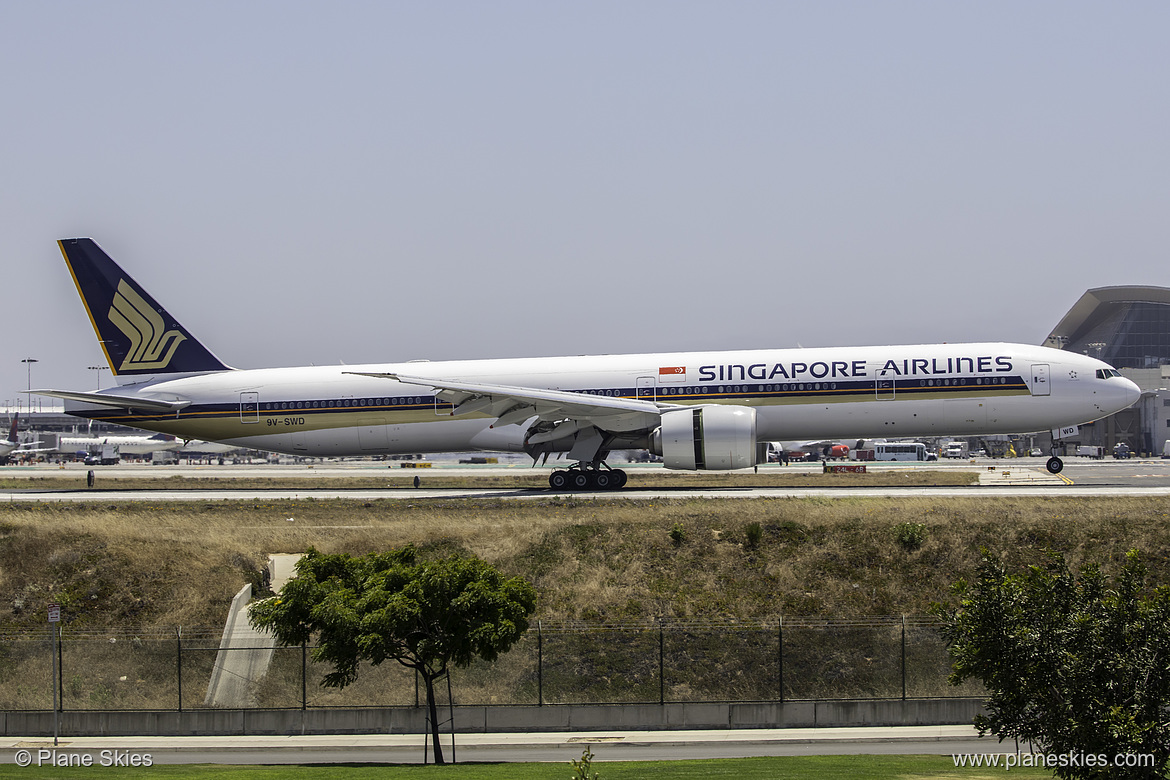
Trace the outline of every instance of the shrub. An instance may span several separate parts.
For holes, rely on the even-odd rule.
[[[745,529],[745,547],[749,550],[754,550],[758,548],[762,540],[763,532],[763,528],[759,522],[752,522],[747,525]]]
[[[587,746],[580,760],[571,759],[571,763],[574,769],[574,774],[571,776],[571,780],[598,780],[599,774],[592,771],[592,761],[595,756]]]
[[[926,532],[926,525],[921,523],[904,522],[897,525],[894,530],[896,540],[906,551],[911,552],[920,548],[925,540]]]
[[[672,527],[668,535],[672,543],[677,547],[681,545],[685,539],[686,533],[681,523],[675,522]]]

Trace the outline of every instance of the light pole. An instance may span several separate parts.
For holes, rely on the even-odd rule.
[[[101,391],[100,390],[100,372],[105,370],[109,370],[109,366],[89,366],[88,369],[89,370],[97,371],[97,390]]]
[[[29,357],[25,357],[27,358],[20,360],[27,365],[27,381],[28,383],[27,388],[29,396],[30,405],[31,407],[31,367],[33,363],[39,362],[39,360]]]

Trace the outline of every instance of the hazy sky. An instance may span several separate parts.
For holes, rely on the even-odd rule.
[[[238,367],[619,352],[984,340],[1040,342],[1086,288],[1117,284],[1170,285],[1170,5],[1159,2],[522,2],[0,2],[0,237],[8,316],[0,351],[0,400],[26,389],[25,357],[34,357],[33,386],[90,390],[102,355],[55,243],[61,237],[91,236],[224,361]]]

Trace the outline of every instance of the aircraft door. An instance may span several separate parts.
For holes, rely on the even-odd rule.
[[[895,375],[887,370],[883,369],[878,372],[875,383],[876,400],[893,400],[895,397]]]
[[[1033,396],[1049,396],[1051,391],[1049,371],[1050,367],[1048,364],[1034,364],[1032,367],[1032,376],[1031,391]]]
[[[240,395],[240,417],[241,423],[259,423],[259,413],[258,392],[242,392]]]
[[[652,401],[656,401],[656,377],[652,376],[643,376],[637,378],[637,382],[636,395],[638,399]]]

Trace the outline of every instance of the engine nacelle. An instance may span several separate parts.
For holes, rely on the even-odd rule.
[[[665,468],[685,470],[726,470],[752,467],[757,464],[756,417],[755,408],[739,406],[705,406],[692,409],[670,411],[662,414],[660,427],[650,435],[650,451],[663,458]]]

